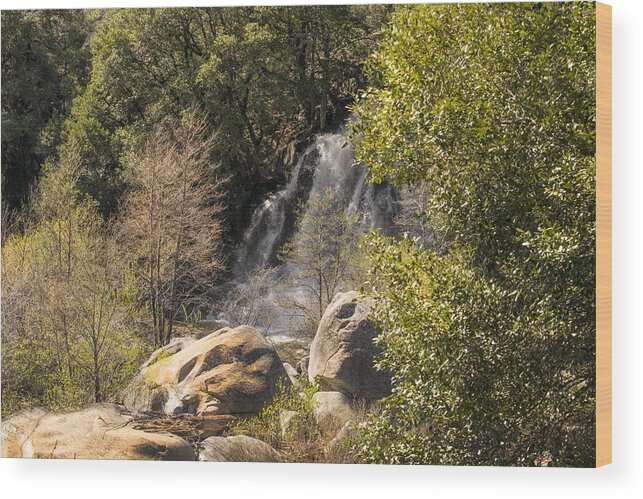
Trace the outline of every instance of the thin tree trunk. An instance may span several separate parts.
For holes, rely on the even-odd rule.
[[[176,284],[179,264],[179,259],[185,226],[184,222],[187,193],[187,176],[186,172],[183,172],[183,181],[181,199],[181,211],[178,219],[179,229],[173,257],[173,264],[171,288],[169,299],[172,309],[171,315],[168,327],[168,332],[165,344],[169,343],[171,338],[177,305],[175,301]]]
[[[92,331],[93,368],[94,386],[94,399],[96,403],[101,402],[100,385],[100,380],[99,355],[98,334],[96,331],[95,317],[92,317],[92,326],[93,330]]]

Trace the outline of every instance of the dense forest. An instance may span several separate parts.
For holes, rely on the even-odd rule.
[[[593,466],[595,440],[595,8],[593,3],[571,3],[329,6],[17,11],[2,11],[2,415],[9,418],[37,407],[66,412],[97,403],[113,403],[157,417],[235,415],[223,435],[248,435],[270,445],[280,460],[409,464]],[[234,365],[230,359],[261,343],[261,359],[274,349],[288,376],[252,393],[262,401],[257,410],[223,395],[203,403],[209,380],[198,399],[179,391],[184,410],[175,409],[172,394],[159,406],[145,390],[157,390],[151,378],[198,344],[224,336],[235,331],[234,349],[179,366],[178,387],[195,365]],[[375,352],[351,379],[345,366],[330,376],[333,354],[314,370],[327,333],[369,335],[355,352]],[[320,401],[342,396],[350,416],[332,432],[318,414]],[[232,383],[238,374],[228,373],[220,384]]]

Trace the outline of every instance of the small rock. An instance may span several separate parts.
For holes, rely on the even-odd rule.
[[[354,417],[354,413],[349,400],[342,392],[318,392],[313,395],[313,409],[315,418],[322,431],[329,433],[345,424],[346,422]]]
[[[293,366],[288,363],[283,364],[284,369],[288,376],[293,386],[300,392],[302,388],[302,384],[299,378],[299,374]]]
[[[297,412],[296,411],[281,409],[279,413],[279,420],[281,431],[282,437],[285,437],[288,433],[293,431],[292,425],[293,421],[293,418],[297,416]]]
[[[324,452],[327,457],[333,454],[344,453],[347,451],[347,447],[352,443],[357,435],[357,429],[355,423],[352,421],[347,421],[341,428],[335,437],[331,440],[328,443],[324,448]]]
[[[297,369],[300,374],[305,377],[308,377],[308,369],[310,356],[306,356],[302,360],[301,359],[297,365]]]
[[[210,437],[202,441],[199,445],[199,461],[226,462],[281,462],[282,460],[278,452],[265,442],[257,439],[242,435],[226,437],[216,436]]]

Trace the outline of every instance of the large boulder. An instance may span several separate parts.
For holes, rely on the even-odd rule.
[[[199,445],[199,461],[227,462],[281,462],[282,460],[278,452],[266,443],[260,440],[246,436],[240,435],[227,437],[216,436],[210,437],[202,441]]]
[[[131,416],[125,415],[123,407],[112,404],[95,404],[79,411],[57,414],[38,409],[33,409],[21,412],[4,420],[2,426],[2,457],[60,458],[67,459],[119,459],[142,460],[195,460],[196,456],[192,447],[187,441],[175,435],[147,432],[134,428]]]
[[[156,361],[148,363],[125,391],[123,395],[123,403],[133,414],[148,413],[162,413],[169,416],[184,414],[206,417],[220,417],[224,415],[242,416],[257,413],[276,393],[279,380],[288,383],[288,377],[276,351],[259,332],[249,326],[241,326],[233,329],[225,328],[210,334],[201,339],[189,343],[177,351],[167,350],[161,355],[156,355]]]
[[[196,340],[196,337],[187,336],[185,337],[178,337],[174,338],[166,345],[154,351],[143,365],[142,368],[145,369],[151,365],[161,361],[172,356],[185,348]]]
[[[380,333],[375,326],[368,317],[372,302],[355,292],[338,293],[325,311],[310,349],[308,375],[311,382],[317,380],[322,390],[331,391],[339,391],[350,396],[374,400],[382,398],[390,394],[391,386],[390,375],[385,372],[376,371],[373,364],[375,358],[380,352],[372,340]]]

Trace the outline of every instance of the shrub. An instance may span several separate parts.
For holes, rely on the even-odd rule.
[[[338,422],[327,420],[320,425],[315,418],[313,396],[318,390],[318,386],[302,379],[302,388],[300,392],[292,385],[281,384],[275,397],[257,416],[239,421],[232,425],[229,431],[232,434],[245,434],[259,439],[269,444],[279,451],[286,462],[317,462],[356,463],[355,446],[360,436],[354,431],[349,431],[337,441],[330,443],[342,428]],[[355,424],[365,419],[369,406],[362,404],[356,404]]]
[[[408,240],[397,241],[374,235],[366,244],[372,268],[368,292],[375,298],[374,317],[384,332],[378,340],[384,352],[379,365],[393,371],[395,388],[385,415],[366,424],[360,456],[368,462],[515,465],[591,466],[594,462],[595,424],[595,81],[594,4],[588,3],[526,4],[465,4],[410,6],[396,12],[368,66],[372,84],[356,103],[356,153],[376,181],[389,177],[399,186],[425,184],[430,204],[420,216],[443,244],[439,255]]]

